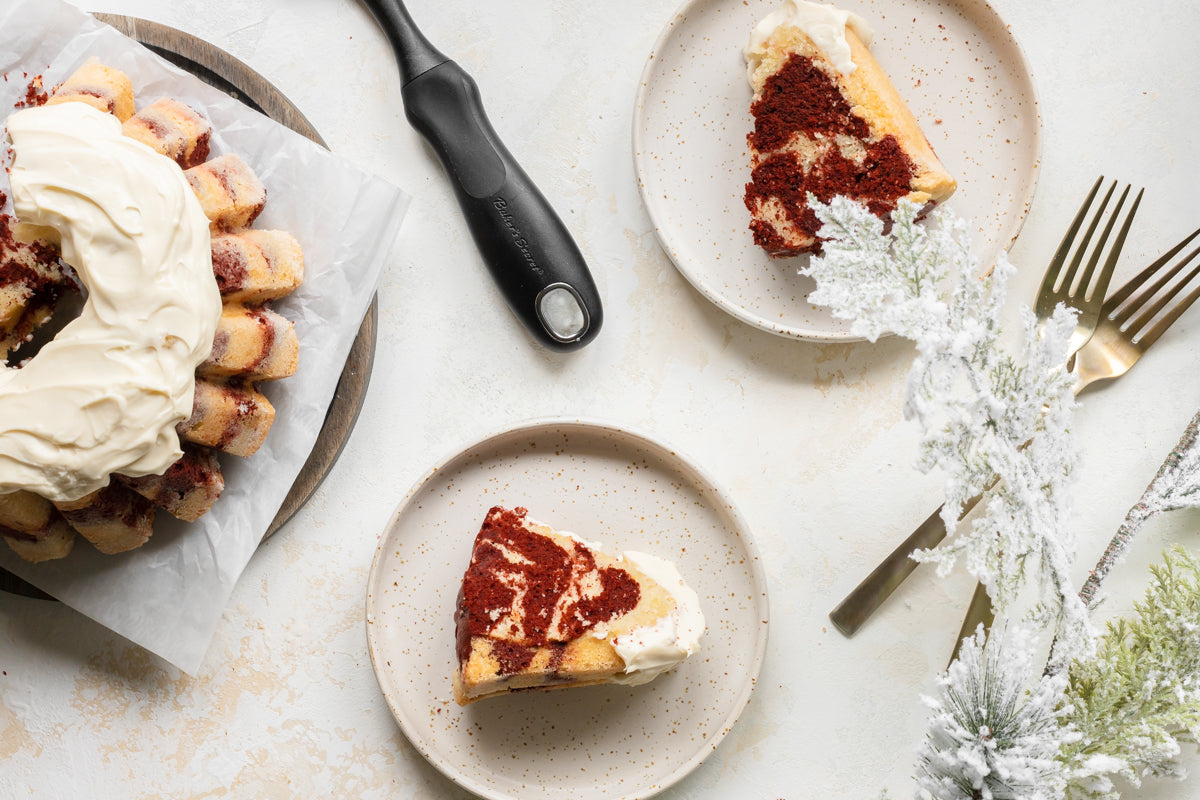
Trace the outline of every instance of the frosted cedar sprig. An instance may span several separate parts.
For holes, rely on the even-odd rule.
[[[918,559],[937,562],[940,575],[948,573],[959,560],[987,586],[999,609],[1008,606],[1030,571],[1041,577],[1043,608],[1054,617],[1067,646],[1086,646],[1091,629],[1070,577],[1074,546],[1069,533],[1070,496],[1066,488],[1078,452],[1069,431],[1073,402],[1065,360],[1066,345],[1075,315],[1061,308],[1043,324],[1027,309],[1022,309],[1023,351],[1015,358],[1002,347],[999,319],[1012,266],[1002,254],[991,272],[981,278],[966,222],[939,208],[930,225],[917,224],[918,206],[902,200],[892,215],[890,230],[862,205],[838,196],[827,206],[810,197],[810,202],[822,224],[823,253],[803,271],[818,283],[809,299],[852,321],[851,332],[872,340],[889,331],[914,341],[918,354],[909,372],[904,411],[923,429],[918,465],[925,472],[937,466],[945,475],[946,502],[942,514],[949,536],[938,548],[917,554]],[[993,484],[998,476],[1001,482],[988,494],[985,509],[964,532],[957,529],[963,503]]]
[[[1200,559],[1176,547],[1167,553],[1161,566],[1151,567],[1152,583],[1143,602],[1135,607],[1136,618],[1110,623],[1095,658],[1073,662],[1069,669],[1070,682],[1065,700],[1074,710],[1074,727],[1082,734],[1078,742],[1065,749],[1064,757],[1073,767],[1070,797],[1111,800],[1120,796],[1110,776],[1119,775],[1138,787],[1143,776],[1185,777],[1178,761],[1182,742],[1196,743],[1200,737]],[[1110,570],[1124,557],[1133,538],[1151,518],[1172,510],[1200,507],[1200,411],[1193,418],[1137,503],[1131,508],[1081,590],[1081,599],[1090,608]]]
[[[1039,563],[1044,604],[1058,607],[1057,646],[1046,671],[1031,669],[1037,647],[1028,626],[994,636],[985,644],[981,632],[965,643],[959,658],[940,680],[918,764],[918,796],[942,799],[999,798],[1112,800],[1120,796],[1112,777],[1118,775],[1138,786],[1143,776],[1182,776],[1178,761],[1182,743],[1200,740],[1200,559],[1179,549],[1167,553],[1135,615],[1111,624],[1096,643],[1085,609],[1146,520],[1171,509],[1200,506],[1199,413],[1120,528],[1079,595],[1070,590],[1067,479],[1076,456],[1069,431],[1071,402],[1062,356],[1073,319],[1061,312],[1042,327],[1024,310],[1025,349],[1021,359],[1008,358],[998,347],[998,314],[1011,265],[1002,257],[992,275],[979,281],[965,225],[943,211],[928,230],[915,225],[916,209],[903,203],[894,215],[891,233],[863,207],[840,199],[825,207],[811,199],[829,242],[807,271],[819,284],[811,299],[854,321],[852,331],[873,340],[888,330],[914,340],[919,354],[909,376],[905,413],[922,423],[921,467],[947,471],[947,529],[953,533],[959,505],[998,474],[1005,480],[992,494],[984,518],[928,556],[947,569],[961,555],[976,574],[995,576],[994,595],[1016,588],[1028,563]],[[1004,561],[1009,549],[1020,550],[1014,562]]]
[[[1093,658],[1076,661],[1069,668],[1064,704],[1071,709],[1068,719],[1077,737],[1064,745],[1060,758],[1070,773],[1068,797],[1095,800],[1114,800],[1121,795],[1110,777],[1117,774],[1138,787],[1145,776],[1185,778],[1178,760],[1182,743],[1200,741],[1200,558],[1178,547],[1165,552],[1163,564],[1151,567],[1152,581],[1143,601],[1135,606],[1134,616],[1110,623]]]
[[[1151,567],[1152,583],[1132,616],[1110,623],[1096,648],[1031,680],[1027,666],[1035,646],[1027,639],[1016,644],[996,636],[984,646],[980,635],[965,644],[959,659],[940,680],[941,695],[927,701],[932,709],[927,736],[918,756],[918,785],[927,796],[942,799],[976,797],[1023,797],[1051,800],[1115,800],[1121,796],[1114,775],[1138,787],[1146,776],[1184,778],[1179,759],[1183,744],[1200,741],[1200,558],[1176,547],[1164,554],[1163,565]],[[1086,582],[1081,597],[1089,607],[1105,579],[1141,528],[1153,517],[1175,509],[1200,506],[1200,416],[1198,412],[1129,514]]]

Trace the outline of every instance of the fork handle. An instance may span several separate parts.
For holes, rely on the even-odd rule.
[[[935,546],[946,537],[946,527],[941,518],[941,505],[921,525],[880,563],[828,616],[835,626],[845,637],[853,636],[865,622],[916,568],[918,563],[910,557],[914,551]],[[960,521],[980,500],[982,496],[976,496],[966,502],[960,515]]]
[[[955,643],[947,668],[958,658],[964,639],[975,634],[979,625],[983,626],[985,633],[990,631],[995,619],[995,613],[988,593],[985,586],[977,582],[972,598]]]

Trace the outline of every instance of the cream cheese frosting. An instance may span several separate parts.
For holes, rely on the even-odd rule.
[[[625,664],[625,673],[613,677],[611,682],[634,686],[646,683],[682,662],[697,650],[700,638],[707,627],[696,592],[687,585],[672,561],[639,551],[623,551],[619,558],[659,584],[670,594],[676,606],[672,613],[659,619],[653,625],[641,627],[613,636],[606,624],[599,625],[592,635],[608,639]],[[602,543],[589,541],[570,531],[559,531],[560,535],[566,536],[595,551],[603,551]],[[555,623],[560,618],[556,608]],[[575,586],[576,595],[581,590]]]
[[[648,554],[635,551],[624,551],[622,558],[659,584],[670,593],[676,604],[675,610],[651,626],[640,627],[613,638],[611,644],[625,663],[625,673],[614,678],[614,682],[630,685],[637,685],[651,681],[660,674],[671,669],[696,651],[701,636],[705,629],[705,621],[696,592],[687,586],[677,569],[670,561]]]
[[[195,370],[210,351],[222,304],[212,271],[208,220],[177,164],[123,134],[117,118],[75,102],[22,110],[9,117],[7,125],[15,156],[10,171],[14,210],[22,222],[52,227],[60,234],[63,259],[75,268],[88,292],[83,311],[21,368],[0,369],[0,493],[25,489],[56,501],[76,499],[106,485],[112,472],[133,476],[161,473],[182,455],[175,426],[191,415]]]
[[[838,71],[844,74],[851,74],[856,69],[844,31],[848,25],[863,43],[869,47],[873,38],[873,33],[864,19],[858,15],[831,5],[811,2],[807,0],[787,0],[783,5],[759,22],[752,31],[750,41],[745,50],[745,56],[751,77],[757,67],[765,42],[776,29],[783,26],[793,26],[803,31],[830,60]]]

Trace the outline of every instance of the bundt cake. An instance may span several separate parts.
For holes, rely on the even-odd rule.
[[[137,548],[151,537],[156,506],[185,521],[195,521],[210,509],[225,487],[217,453],[248,457],[259,449],[274,420],[274,407],[253,383],[289,377],[297,370],[299,345],[292,322],[263,304],[291,293],[303,280],[303,252],[294,237],[284,232],[249,229],[265,205],[266,189],[245,161],[232,153],[209,159],[212,130],[209,122],[191,108],[171,98],[160,99],[135,112],[132,85],[122,72],[91,60],[74,73],[47,99],[47,105],[79,101],[118,118],[123,133],[178,163],[210,223],[213,277],[224,303],[208,357],[197,368],[191,417],[177,426],[184,454],[161,475],[112,475],[109,485],[76,498],[52,502],[23,489],[0,495],[0,535],[22,557],[35,562],[68,555],[77,532],[105,554]],[[8,354],[49,316],[62,294],[79,290],[73,270],[60,260],[54,232],[45,229],[25,230],[5,216],[0,221],[0,341]]]

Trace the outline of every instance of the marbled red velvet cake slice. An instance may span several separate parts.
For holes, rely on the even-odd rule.
[[[751,228],[755,242],[775,257],[819,250],[819,222],[808,203],[809,193],[825,204],[840,195],[864,203],[874,214],[885,217],[902,197],[928,208],[949,198],[957,184],[937,158],[916,120],[864,42],[871,34],[857,17],[827,5],[791,0],[757,26],[745,54],[754,95],[751,107],[755,128],[748,138],[753,172],[745,190],[745,204],[752,216]]]
[[[456,621],[458,666],[453,681],[455,699],[461,704],[518,690],[559,688],[604,683],[641,684],[675,666],[694,651],[705,624],[697,598],[667,561],[631,551],[615,558],[574,537],[528,519],[526,509],[491,508],[476,539],[458,599]]]

